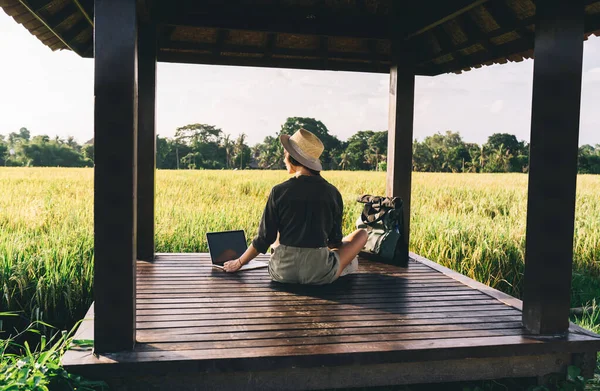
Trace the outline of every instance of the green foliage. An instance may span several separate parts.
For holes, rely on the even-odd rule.
[[[578,158],[579,172],[589,174],[600,174],[600,144],[595,145],[597,146],[585,145],[579,148]]]
[[[246,144],[246,134],[235,140],[214,125],[195,123],[176,128],[175,138],[156,137],[156,168],[167,169],[241,169],[247,168],[283,169],[283,149],[279,140],[281,134],[291,135],[301,128],[305,128],[318,136],[323,142],[325,149],[320,159],[325,170],[380,170],[387,159],[387,131],[359,130],[346,141],[341,141],[335,136],[330,134],[328,128],[318,119],[302,117],[289,117],[275,136],[266,136],[263,142],[250,147]],[[464,142],[458,132],[447,131],[426,137],[422,142],[415,140],[413,144],[413,170],[423,172],[449,172],[478,173],[527,172],[529,168],[529,145],[510,134],[498,133],[491,135],[483,146]],[[44,136],[31,137],[29,130],[22,128],[18,132],[9,133],[8,137],[0,137],[0,166],[43,166],[86,167],[93,166],[94,160],[93,140],[80,147],[71,136],[66,140]],[[600,174],[600,146],[583,145],[579,150],[579,173]]]
[[[528,147],[523,141],[519,142],[514,135],[504,134],[494,134],[489,137],[487,143],[481,146],[463,142],[460,133],[449,131],[444,134],[438,133],[432,136],[426,137],[423,142],[414,141],[413,146],[413,167],[415,171],[434,172],[525,172],[528,168]]]
[[[84,158],[91,162],[95,161],[94,160],[94,144],[86,144],[81,147],[82,154]]]
[[[252,164],[252,153],[246,142],[246,134],[241,134],[235,142],[228,134],[224,134],[222,130],[212,125],[196,123],[177,128],[174,139],[157,137],[157,154],[156,158],[157,168],[168,169],[221,169],[226,168],[231,169],[236,168],[240,169],[247,168]]]
[[[85,391],[104,390],[109,388],[105,382],[87,380],[79,376],[68,373],[61,365],[61,359],[70,346],[77,343],[74,339],[74,332],[79,323],[68,332],[59,332],[51,326],[42,322],[34,322],[23,331],[14,336],[0,340],[0,391],[51,391],[72,390]],[[40,336],[40,344],[32,349],[27,341],[20,343],[16,341],[28,334],[36,334]],[[51,328],[55,331],[49,339],[38,329],[40,325],[46,329]],[[6,313],[0,313],[0,317],[10,315]]]
[[[44,166],[67,167],[85,167],[93,165],[93,151],[91,159],[82,153],[82,148],[71,136],[67,140],[63,140],[58,137],[51,139],[45,135],[36,136],[31,138],[29,130],[22,127],[18,133],[14,132],[9,134],[7,138],[2,137],[0,140],[0,165],[7,166]]]
[[[426,137],[422,143],[414,141],[413,148],[413,166],[416,171],[439,172],[466,172],[465,164],[471,161],[471,157],[468,146],[463,141],[459,133],[449,131],[444,134],[438,133],[432,136]]]

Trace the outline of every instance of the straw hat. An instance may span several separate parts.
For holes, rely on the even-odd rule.
[[[322,168],[319,158],[324,149],[324,145],[318,137],[312,133],[302,128],[301,128],[291,136],[285,134],[280,136],[280,141],[287,152],[302,165],[310,169],[321,172]]]

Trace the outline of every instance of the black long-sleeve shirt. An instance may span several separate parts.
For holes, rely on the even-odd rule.
[[[310,176],[300,175],[273,187],[268,198],[261,220],[258,234],[253,240],[252,244],[260,253],[265,253],[270,245],[276,240],[278,231],[280,235],[279,244],[296,247],[309,248],[315,248],[339,245],[342,240],[342,233],[341,229],[343,209],[343,201],[338,189],[320,176]]]

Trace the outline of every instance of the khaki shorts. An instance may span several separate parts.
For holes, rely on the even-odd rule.
[[[321,285],[331,283],[337,279],[337,273],[339,266],[339,254],[326,247],[318,248],[302,248],[283,245],[280,245],[275,248],[270,260],[268,269],[272,280],[284,283],[292,283]]]

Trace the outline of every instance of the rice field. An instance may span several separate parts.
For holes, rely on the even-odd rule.
[[[93,170],[56,168],[0,168],[0,285],[2,289],[0,312],[7,310],[21,311],[23,320],[40,319],[64,328],[83,316],[92,299],[93,225]],[[491,286],[516,296],[521,296],[525,233],[527,176],[520,174],[437,174],[415,173],[413,179],[411,250]],[[245,229],[249,241],[255,234],[270,188],[288,177],[283,171],[157,171],[156,246],[158,252],[206,252],[205,232],[218,230]],[[579,176],[578,185],[572,306],[594,305],[593,299],[600,297],[600,176]],[[344,198],[344,234],[352,231],[361,208],[355,201],[358,194],[384,194],[386,174],[371,172],[325,172],[324,177],[338,187]],[[581,321],[598,332],[598,310]]]

